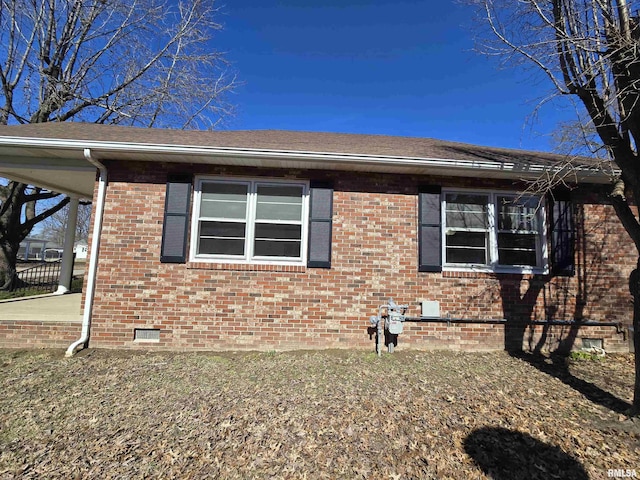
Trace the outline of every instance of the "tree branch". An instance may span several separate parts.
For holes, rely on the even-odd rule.
[[[69,197],[66,197],[53,207],[39,214],[32,217],[24,222],[23,222],[22,226],[25,231],[30,232],[33,226],[57,212],[63,208],[69,203],[70,199]]]

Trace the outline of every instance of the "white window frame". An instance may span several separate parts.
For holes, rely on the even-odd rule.
[[[441,193],[441,254],[443,271],[473,271],[493,273],[549,274],[549,265],[547,243],[546,206],[543,198],[535,195],[525,195],[520,192],[479,189],[443,189]],[[446,213],[447,203],[446,198],[448,194],[482,195],[488,197],[487,211],[488,219],[488,239],[487,252],[489,257],[487,264],[471,264],[447,263],[447,232]],[[537,262],[536,266],[515,266],[498,264],[498,204],[497,199],[504,196],[518,198],[533,198],[540,200],[538,210],[539,231],[536,240],[536,256]]]
[[[282,265],[306,265],[307,255],[309,207],[309,182],[302,180],[275,179],[266,177],[236,177],[196,176],[195,181],[194,198],[191,225],[190,260],[196,262],[251,264]],[[200,214],[202,185],[207,183],[223,183],[248,185],[247,201],[248,205],[245,221],[247,226],[245,242],[244,255],[204,254],[197,253],[200,234],[199,227],[201,219]],[[257,190],[258,185],[266,185],[293,186],[302,188],[302,209],[300,257],[272,257],[254,255],[254,245],[256,220]],[[275,221],[272,223],[298,224],[298,221]]]

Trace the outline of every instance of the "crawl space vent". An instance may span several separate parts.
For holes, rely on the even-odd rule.
[[[134,341],[143,342],[158,342],[160,339],[160,329],[140,329],[136,328],[134,331]]]
[[[582,341],[582,349],[587,350],[592,348],[603,349],[603,339],[597,338],[583,338]]]

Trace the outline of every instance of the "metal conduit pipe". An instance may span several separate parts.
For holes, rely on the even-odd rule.
[[[442,317],[405,317],[405,321],[429,323],[455,323],[498,324],[507,323],[508,319],[471,319]],[[548,321],[542,320],[536,320],[534,321],[530,321],[522,322],[522,324],[535,325],[565,325],[588,326],[621,326],[622,322],[583,321],[585,322],[566,320],[552,320]]]
[[[447,323],[470,324],[502,324],[507,323],[507,319],[469,319],[459,318],[437,317],[405,317],[405,322],[433,323]]]
[[[84,158],[99,170],[99,181],[92,238],[91,253],[88,266],[86,292],[82,323],[82,330],[80,338],[69,346],[66,351],[65,356],[70,357],[74,355],[76,349],[81,345],[86,345],[89,339],[91,318],[95,289],[95,284],[97,272],[98,255],[106,193],[107,177],[107,170],[104,165],[92,157],[90,148],[84,148]]]
[[[622,322],[612,322],[590,321],[586,321],[582,322],[576,321],[567,321],[553,320],[551,321],[530,321],[526,324],[539,325],[564,325],[587,326],[613,326],[622,328]]]
[[[542,325],[559,326],[598,327],[616,327],[617,333],[624,333],[624,325],[620,322],[588,321],[581,322],[566,320],[552,320],[548,321],[540,320],[531,320],[517,324],[522,325]],[[509,322],[505,319],[470,319],[458,318],[436,317],[405,317],[405,321],[423,323],[444,323],[467,324],[505,324]]]
[[[591,321],[580,322],[572,321],[561,321],[551,321],[547,322],[543,321],[533,321],[527,322],[527,325],[551,325],[572,326],[576,326],[581,327],[585,326],[596,327],[615,327],[618,334],[623,334],[623,338],[626,339],[626,331],[622,322],[613,322]]]
[[[478,325],[502,325],[515,324],[521,327],[533,325],[554,326],[559,325],[577,327],[615,327],[617,333],[627,334],[621,322],[617,322],[561,320],[529,320],[520,322],[516,321],[510,322],[506,319],[480,319],[443,317],[437,316],[426,316],[412,317],[404,315],[409,305],[398,305],[390,298],[388,303],[379,307],[377,316],[370,317],[370,324],[377,326],[377,333],[376,350],[379,357],[381,354],[383,329],[387,338],[388,352],[392,353],[397,340],[397,336],[403,332],[402,326],[405,322],[428,323],[465,324]]]

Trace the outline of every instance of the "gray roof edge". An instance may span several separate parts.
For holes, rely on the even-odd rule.
[[[282,160],[319,160],[333,162],[334,168],[342,164],[370,163],[398,167],[437,167],[476,171],[481,170],[512,172],[514,178],[526,172],[529,176],[536,173],[559,172],[570,162],[565,155],[487,147],[415,137],[334,133],[266,130],[228,131],[186,131],[71,123],[53,124],[35,124],[16,126],[0,126],[0,146],[64,149],[92,149],[100,157],[108,157],[109,153],[122,152],[198,157],[222,156],[227,157],[237,156],[248,159],[276,158]],[[574,170],[588,183],[604,183],[610,180],[616,169],[606,172],[597,167],[593,159],[574,157]],[[249,145],[256,142],[256,136],[265,143],[265,135],[275,136],[278,144],[287,144],[287,137],[296,145],[292,148],[273,148],[269,146],[242,146],[242,139],[246,138]],[[181,138],[191,137],[191,143],[181,143],[170,141],[150,143],[139,140],[153,138],[159,140],[169,132],[173,134],[179,133]],[[227,134],[233,139],[234,146],[212,144],[209,135],[219,141]],[[120,135],[128,132],[129,136],[118,135],[120,140],[105,139],[105,129],[111,134],[116,130]],[[432,156],[411,154],[419,150],[416,146],[438,154]],[[333,140],[332,147],[324,150],[315,148],[328,139]],[[372,138],[378,142],[371,149],[379,153],[366,153],[367,144]],[[83,138],[68,131],[73,129],[84,131]],[[200,144],[196,141],[206,136],[209,144]],[[403,148],[404,142],[413,142],[412,148]],[[30,136],[41,130],[47,135]],[[302,149],[299,145],[308,145],[310,149]],[[193,163],[213,163],[209,160]],[[65,135],[54,135],[65,130]],[[344,145],[344,152],[337,148]],[[397,144],[399,153],[394,153]],[[102,134],[88,135],[92,132]]]

